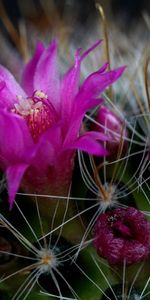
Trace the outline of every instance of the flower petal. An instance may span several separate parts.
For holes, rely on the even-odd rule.
[[[117,69],[104,73],[101,72],[101,69],[98,71],[92,74],[84,81],[83,85],[82,85],[77,97],[78,105],[82,105],[83,101],[84,101],[87,99],[92,98],[97,96],[104,91],[104,89],[110,85],[114,82],[121,76],[125,69],[125,67],[124,66]]]
[[[72,104],[75,97],[77,93],[79,88],[80,72],[80,62],[81,64],[80,56],[79,51],[80,53],[80,49],[79,48],[76,52],[75,58],[75,62],[73,66],[65,75],[61,83],[61,114],[64,118],[65,116],[65,121],[67,122],[67,126],[70,118],[70,116],[72,109]]]
[[[94,107],[95,107],[103,102],[103,99],[87,99],[87,101],[81,106],[77,107],[77,105],[74,105],[74,109],[72,113],[72,117],[71,120],[69,128],[68,126],[68,132],[66,133],[65,142],[63,143],[68,143],[75,139],[76,139],[77,136],[80,130],[81,124],[82,126],[82,121],[84,117],[86,112],[90,109]]]
[[[7,69],[0,65],[0,108],[11,108],[12,106],[16,101],[16,96],[21,95],[21,96],[26,97],[26,95],[25,93],[17,82],[14,77]]]
[[[95,136],[95,132],[88,132],[86,133],[78,138],[78,139],[66,148],[71,149],[78,149],[82,151],[84,151],[90,154],[98,156],[104,156],[108,154],[108,153],[101,144],[97,141],[98,137],[97,132]],[[103,140],[107,137],[102,136],[98,138],[100,139]]]
[[[47,166],[49,166],[54,164],[57,162],[57,158],[63,149],[62,148],[62,138],[61,129],[61,125],[59,122],[51,128],[46,131],[41,137],[38,142],[36,154],[32,162],[32,166],[37,169],[39,173],[44,170],[44,173]]]
[[[11,209],[15,198],[16,192],[17,192],[20,185],[21,180],[25,172],[28,167],[28,164],[21,164],[17,165],[12,165],[7,168],[6,173],[7,183],[8,187],[8,191],[9,199],[10,209]]]
[[[81,122],[87,110],[101,103],[101,99],[95,99],[105,88],[111,84],[120,77],[123,72],[125,67],[122,67],[110,72],[104,73],[106,66],[107,68],[107,63],[97,72],[90,75],[84,82],[74,100],[73,104],[69,103],[69,98],[66,97],[64,103],[63,101],[63,105],[65,102],[65,107],[63,111],[63,113],[65,117],[66,125],[67,123],[66,130],[68,133],[66,139],[67,141],[72,135],[72,140],[76,136],[81,124]],[[70,89],[70,85],[68,80],[68,85]],[[67,93],[67,86],[66,88],[66,95]],[[71,94],[70,97],[72,97]],[[71,78],[70,81],[71,83]],[[70,118],[71,115],[71,120]],[[69,122],[69,127],[68,125]],[[70,125],[73,124],[72,126]]]
[[[87,136],[92,138],[93,139],[101,141],[106,141],[110,140],[110,137],[109,137],[103,133],[95,131],[87,131],[89,132],[85,132],[81,137],[83,136]]]
[[[93,45],[82,54],[81,59],[82,61],[85,57],[86,58],[87,55],[91,52],[98,46],[101,44],[102,40],[97,40]]]
[[[22,85],[28,96],[32,96],[32,95],[34,91],[33,81],[36,67],[39,60],[41,56],[45,49],[42,43],[40,41],[37,45],[34,56],[33,57],[26,66],[23,72],[22,79]]]
[[[58,73],[57,63],[56,58],[57,60],[57,44],[55,40],[50,44],[50,45],[42,54],[40,58],[35,71],[34,82],[34,90],[41,90],[48,95],[48,98],[55,108],[57,110],[59,109],[60,103],[59,104],[60,98],[59,94],[60,92],[60,85]]]
[[[30,160],[31,160],[34,154],[35,150],[35,146],[26,123],[22,118],[15,114],[7,112],[8,111],[0,109],[0,164],[3,169],[7,168],[9,165],[23,162],[26,163]]]
[[[72,117],[73,108],[74,107],[72,107],[76,100],[75,97],[77,94],[79,89],[80,73],[80,66],[83,59],[101,43],[101,40],[98,40],[96,43],[81,55],[80,54],[81,49],[79,49],[76,51],[75,58],[75,62],[72,68],[67,72],[62,81],[61,86],[61,97],[62,109],[61,113],[64,119],[64,115],[65,117],[65,121],[67,122],[67,126],[69,122],[70,124],[70,114]]]

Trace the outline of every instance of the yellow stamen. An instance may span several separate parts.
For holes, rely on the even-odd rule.
[[[47,93],[46,95],[43,91],[39,90],[37,90],[34,95],[35,96],[40,97],[42,99],[48,99]]]

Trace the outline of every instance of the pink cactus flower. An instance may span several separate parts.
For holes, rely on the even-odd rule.
[[[127,130],[126,130],[124,122],[113,112],[108,108],[103,105],[99,109],[95,120],[100,124],[93,124],[93,125],[92,129],[106,134],[111,138],[106,143],[106,148],[109,152],[112,157],[117,155],[116,154],[118,153],[119,145],[121,146],[122,150],[122,154],[126,152],[127,148],[127,141],[126,139],[128,136]]]
[[[7,178],[10,208],[12,206],[16,193],[21,184],[24,189],[29,192],[57,195],[65,195],[70,184],[74,161],[75,150],[78,149],[96,155],[105,155],[106,151],[98,141],[106,140],[106,136],[102,133],[98,133],[93,131],[80,133],[80,129],[85,112],[100,103],[99,95],[108,86],[118,79],[124,71],[124,67],[119,68],[106,73],[107,64],[96,72],[91,74],[80,87],[80,66],[82,61],[94,48],[100,44],[100,40],[96,43],[81,56],[79,50],[77,50],[74,65],[67,72],[64,76],[60,78],[57,61],[57,44],[54,40],[47,49],[39,42],[34,55],[23,71],[22,88],[16,81],[12,74],[4,67],[0,65],[0,167],[5,173]]]
[[[117,208],[111,211],[102,214],[97,218],[94,230],[94,245],[98,253],[101,257],[106,258],[111,265],[122,265],[125,261],[127,265],[130,265],[142,261],[146,259],[150,253],[150,223],[146,219],[144,214],[136,209],[131,207],[126,208]]]

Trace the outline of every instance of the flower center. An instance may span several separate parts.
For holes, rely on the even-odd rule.
[[[38,90],[33,93],[33,94],[31,98],[24,98],[21,96],[17,96],[17,103],[14,104],[14,107],[12,111],[20,115],[25,119],[27,123],[32,136],[35,141],[37,141],[40,135],[48,129],[52,127],[56,122],[57,116],[57,114],[53,106],[49,100],[48,97],[43,91]]]

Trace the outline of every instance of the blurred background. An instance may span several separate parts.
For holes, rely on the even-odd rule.
[[[70,62],[68,57],[65,57],[64,53],[69,53],[74,54],[76,48],[81,46],[84,50],[97,39],[104,38],[103,18],[96,7],[96,2],[93,0],[30,0],[23,1],[15,0],[0,0],[0,41],[1,47],[0,58],[0,62],[10,69],[17,78],[21,77],[18,70],[22,70],[22,63],[27,61],[33,52],[37,40],[42,40],[46,45],[55,36],[59,39],[65,50],[62,56],[62,61],[66,59]],[[150,1],[144,0],[96,0],[103,8],[106,20],[107,32],[111,45],[111,54],[113,57],[117,56],[114,52],[113,48],[117,48],[122,57],[131,55],[122,62],[127,62],[144,51],[145,57],[150,44]]]
[[[59,20],[56,18],[64,19],[67,24],[70,25],[74,23],[74,26],[86,26],[90,24],[95,19],[97,14],[95,6],[95,1],[93,0],[32,0],[21,1],[13,0],[1,0],[1,4],[3,5],[6,10],[8,15],[15,26],[17,26],[20,18],[23,18],[32,23],[36,26],[41,30],[50,24],[53,25]],[[144,23],[145,15],[149,15],[150,11],[150,2],[146,0],[102,0],[98,2],[103,6],[103,7],[107,16],[112,19],[116,22],[119,22],[119,24],[123,29],[128,31],[132,29],[132,26],[136,26],[138,21]]]
[[[58,34],[58,31],[68,31],[72,34],[74,38],[81,34],[81,31],[86,32],[97,21],[98,15],[94,0],[28,0],[24,1],[14,0],[0,0],[0,6],[1,30],[5,36],[8,36],[8,28],[9,26],[6,14],[17,30],[19,30],[20,24],[22,22],[29,24],[36,28],[42,33],[53,30],[53,34]],[[102,1],[96,1],[102,5],[108,21],[116,24],[122,31],[130,33],[132,30],[136,30],[137,27],[142,26],[146,32],[150,25],[149,17],[150,15],[150,1],[144,0],[100,0]]]

